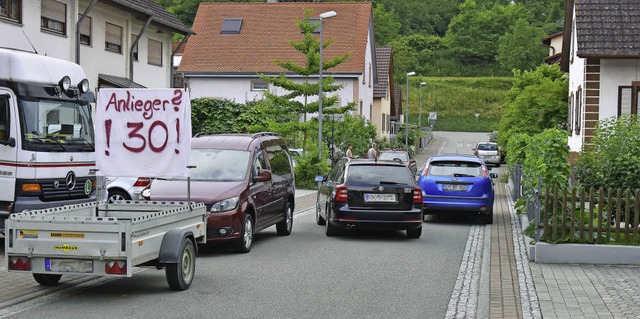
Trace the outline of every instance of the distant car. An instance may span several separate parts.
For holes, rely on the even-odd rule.
[[[226,134],[198,135],[191,140],[191,165],[196,166],[190,170],[190,199],[195,202],[204,202],[209,211],[207,225],[207,241],[211,243],[230,243],[237,252],[246,253],[252,249],[254,233],[275,225],[278,236],[287,236],[292,232],[293,218],[295,181],[289,153],[284,139],[274,133],[264,132],[252,134]],[[183,179],[173,179],[155,178],[145,194],[150,200],[167,201],[187,201],[187,182]]]
[[[149,177],[121,177],[110,176],[106,177],[107,197],[108,202],[111,203],[118,201],[131,200],[138,200],[142,199],[141,194],[142,190],[149,185],[151,181]]]
[[[482,214],[485,223],[491,224],[493,220],[494,189],[492,178],[497,178],[497,174],[489,173],[489,169],[480,157],[465,155],[441,155],[429,158],[419,178],[418,183],[422,191],[425,214],[452,211],[465,211]]]
[[[381,150],[377,160],[394,160],[398,161],[408,167],[414,177],[417,173],[417,165],[415,160],[411,154],[405,151],[395,150]]]
[[[483,142],[477,144],[473,149],[475,155],[483,159],[485,163],[494,165],[499,167],[502,161],[502,156],[500,153],[499,148],[497,143],[489,142]]]
[[[343,158],[337,162],[327,176],[322,178],[318,192],[316,210],[316,221],[318,225],[325,225],[325,232],[327,236],[336,236],[340,231],[360,229],[377,229],[406,230],[407,238],[419,238],[422,232],[423,212],[422,208],[423,204],[421,191],[407,167],[397,162],[354,159]]]

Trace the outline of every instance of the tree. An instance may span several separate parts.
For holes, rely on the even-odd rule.
[[[544,64],[532,71],[514,71],[515,80],[513,86],[507,94],[505,105],[505,113],[500,121],[498,139],[501,144],[506,145],[512,135],[518,133],[523,133],[531,136],[550,128],[565,128],[568,114],[567,107],[568,85],[567,76],[562,72],[557,64],[552,66]]]
[[[294,121],[287,123],[290,127],[304,134],[302,148],[306,149],[306,139],[310,124],[306,120],[306,114],[318,111],[319,101],[309,102],[309,98],[318,95],[319,89],[319,82],[309,82],[311,76],[319,73],[319,51],[320,45],[319,40],[313,33],[320,23],[311,23],[311,10],[306,10],[304,19],[299,21],[298,25],[303,34],[303,38],[297,42],[292,40],[288,43],[302,54],[306,55],[306,64],[298,65],[291,60],[285,61],[276,60],[276,64],[293,73],[303,76],[303,81],[299,82],[291,80],[283,73],[275,77],[271,77],[267,75],[261,75],[261,78],[274,86],[284,89],[288,92],[281,96],[271,92],[266,92],[265,97],[272,103],[283,107],[283,112],[296,114],[299,118],[303,118],[305,122]],[[322,104],[324,113],[344,113],[353,107],[352,103],[344,107],[327,109],[338,101],[338,96],[325,97],[323,93],[337,91],[342,87],[335,84],[335,79],[331,76],[322,78],[323,91]],[[323,71],[332,68],[344,62],[351,56],[350,52],[340,56],[336,56],[327,60],[323,59]],[[323,43],[323,49],[329,46],[333,41],[329,39]]]
[[[374,9],[373,12],[375,27],[375,39],[377,44],[382,45],[389,43],[393,39],[398,35],[401,28],[401,24],[398,20],[398,16],[393,9],[386,11],[383,4],[377,4]]]
[[[527,22],[526,20],[521,18],[517,20],[511,31],[502,36],[500,39],[496,58],[500,65],[507,69],[532,70],[542,63],[548,52],[548,49],[541,45],[541,39],[546,35],[542,28],[536,27]]]

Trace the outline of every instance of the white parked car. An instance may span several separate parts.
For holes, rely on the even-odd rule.
[[[151,181],[149,177],[116,177],[110,176],[106,177],[106,181],[108,196],[108,202],[111,203],[122,200],[144,200],[141,196],[141,192],[145,187],[149,185]]]
[[[473,148],[475,155],[483,159],[485,163],[494,165],[499,167],[501,162],[501,157],[497,143],[489,142],[482,142],[477,144],[475,148]]]

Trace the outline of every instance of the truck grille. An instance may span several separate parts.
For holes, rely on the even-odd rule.
[[[56,189],[54,179],[42,181],[40,182],[42,190],[41,200],[46,202],[49,201],[56,201],[72,199],[78,199],[87,198],[94,192],[93,187],[91,192],[89,195],[85,194],[85,190],[84,188],[86,181],[91,179],[88,177],[77,177],[75,186],[71,191],[67,188],[63,178],[62,180],[58,179],[58,186]]]

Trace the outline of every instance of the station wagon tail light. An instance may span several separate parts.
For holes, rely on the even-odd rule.
[[[107,274],[120,275],[126,275],[127,273],[127,269],[126,262],[124,261],[107,261],[105,264],[105,273]]]
[[[31,270],[31,266],[30,261],[28,258],[24,257],[10,257],[9,262],[9,270],[27,271]]]
[[[348,200],[348,192],[347,185],[343,184],[338,186],[337,187],[335,193],[335,198],[334,198],[336,202],[347,202]]]
[[[150,179],[149,177],[139,177],[136,181],[133,186],[141,187],[145,187],[149,185],[151,180]]]
[[[413,191],[413,203],[417,203],[422,204],[423,202],[422,189],[418,187],[415,187]]]
[[[489,176],[488,173],[486,166],[487,165],[482,165],[482,177],[485,178]]]

